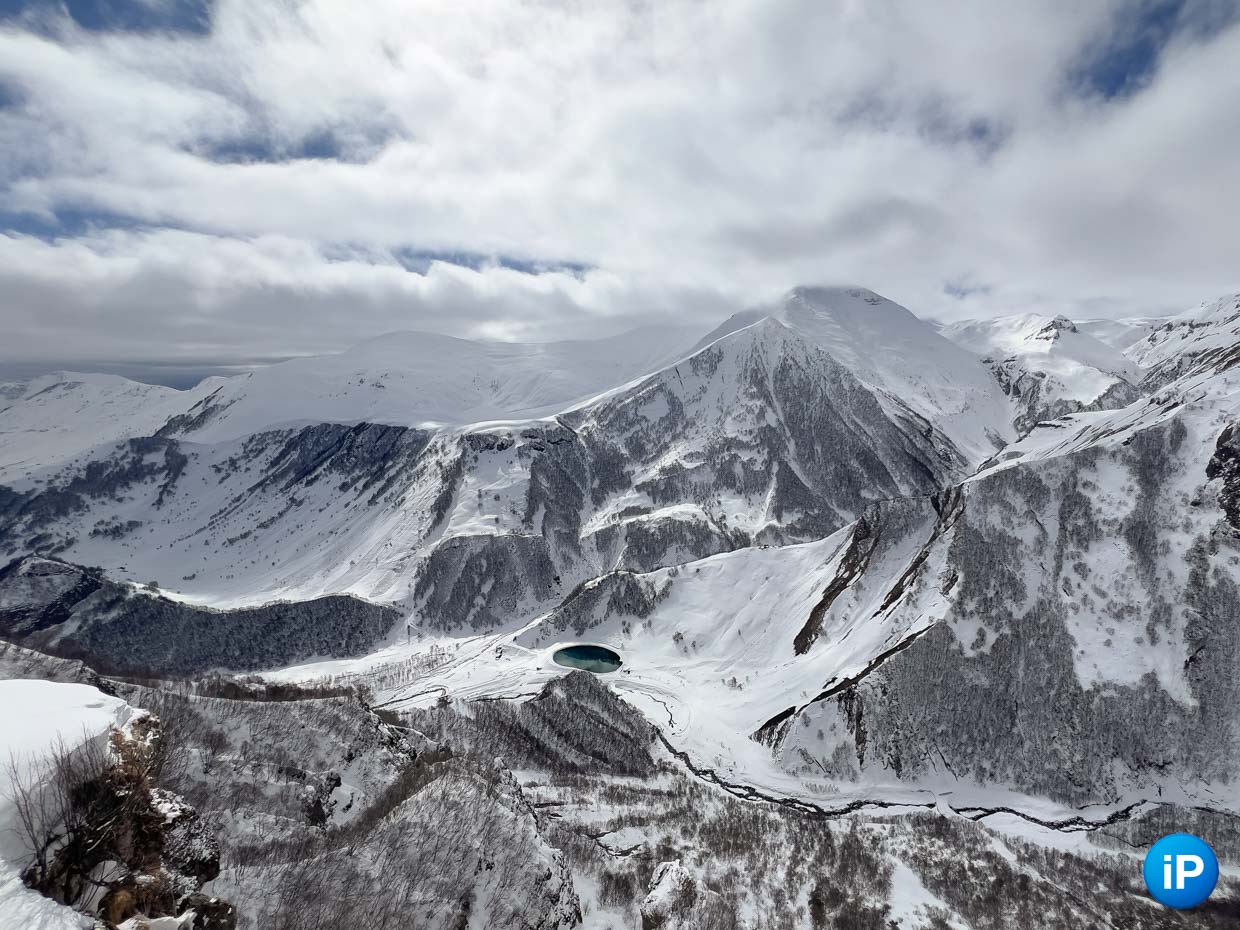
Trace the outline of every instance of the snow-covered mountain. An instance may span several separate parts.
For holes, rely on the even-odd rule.
[[[1164,384],[1182,375],[1199,372],[1224,370],[1235,365],[1240,354],[1240,293],[1203,304],[1165,322],[1126,350],[1128,355],[1149,371],[1152,380]]]
[[[671,326],[637,330],[606,339],[537,344],[472,341],[427,333],[401,332],[381,336],[337,355],[298,358],[230,378],[211,377],[187,391],[136,382],[114,375],[56,372],[23,381],[0,384],[0,481],[10,481],[105,443],[160,433],[212,444],[272,429],[323,423],[456,426],[488,420],[521,420],[553,413],[681,358],[697,336],[692,329]]]
[[[824,351],[885,399],[890,398],[908,406],[952,440],[969,461],[980,461],[1013,437],[1010,410],[979,361],[937,333],[936,328],[901,306],[863,287],[798,287],[774,306],[735,314],[704,339],[703,344],[765,318],[773,319]]]
[[[1115,319],[1080,319],[1075,321],[1078,330],[1121,352],[1168,321],[1166,317],[1130,317]]]
[[[1240,751],[1232,659],[1240,648],[1232,618],[1240,609],[1240,484],[1233,427],[1240,419],[1240,377],[1234,372],[1192,382],[1121,410],[1078,414],[1039,428],[1003,460],[938,495],[873,503],[857,522],[821,540],[776,548],[748,548],[650,572],[613,572],[581,586],[554,610],[517,633],[491,636],[468,661],[449,664],[393,696],[398,703],[429,688],[469,696],[525,692],[556,675],[548,655],[564,641],[604,642],[624,657],[626,671],[614,684],[699,765],[736,784],[757,786],[776,796],[798,796],[805,779],[828,783],[834,807],[880,799],[910,804],[951,795],[950,806],[1017,809],[1045,819],[1105,818],[1114,810],[1158,799],[1237,810],[1240,802],[1227,772]]]
[[[982,357],[1018,409],[1015,424],[1018,433],[1024,435],[1038,422],[1086,409],[1106,409],[1124,405],[1137,396],[1134,386],[1142,379],[1139,366],[1117,350],[1081,330],[1069,319],[1028,314],[991,319],[962,321],[942,327],[942,335]]]
[[[606,339],[530,344],[466,340],[428,333],[400,332],[379,337],[337,355],[293,359],[226,380],[165,430],[165,435],[186,437],[202,444],[234,439],[261,431],[320,423],[369,423],[427,428],[458,426],[496,420],[527,420],[554,414],[578,401],[625,383],[681,358],[695,339],[692,329],[666,327],[637,330]]]
[[[1005,359],[1023,356],[1038,360],[1040,369],[1057,374],[1063,382],[1085,381],[1092,376],[1106,375],[1132,383],[1140,379],[1140,368],[1119,351],[1081,330],[1076,324],[1062,316],[1052,318],[1033,314],[958,322],[945,326],[941,331],[946,337],[980,355],[994,359]],[[1096,397],[1106,390],[1093,390],[1097,386],[1082,382],[1079,386],[1082,393],[1091,393]]]
[[[100,445],[123,439],[152,435],[174,416],[182,413],[221,387],[224,379],[209,378],[187,391],[136,382],[113,375],[57,372],[24,381],[0,384],[0,483],[7,483]]]
[[[757,543],[785,543],[814,539],[849,523],[872,500],[925,493],[966,473],[995,446],[985,437],[1002,428],[1002,393],[981,364],[944,340],[931,347],[895,335],[907,312],[865,292],[843,293],[812,310],[799,290],[788,297],[786,320],[772,315],[719,335],[669,367],[538,420],[429,428],[335,423],[268,428],[236,438],[205,441],[278,416],[261,414],[266,398],[284,412],[287,395],[255,389],[261,378],[287,380],[288,370],[315,375],[311,363],[288,363],[228,382],[148,437],[99,447],[15,481],[8,488],[0,543],[12,557],[34,550],[103,569],[139,584],[155,581],[166,591],[199,603],[232,607],[345,593],[403,606],[432,627],[489,627],[551,607],[578,583],[616,568],[651,569]],[[881,371],[905,371],[900,387],[875,388],[876,368],[859,364],[861,347],[877,344],[875,332],[888,333]],[[907,374],[930,371],[933,350],[945,353],[942,377]],[[316,384],[340,386],[339,369],[327,365]],[[972,396],[988,414],[975,421],[963,415]],[[352,362],[332,361],[351,372],[343,381],[358,388]],[[938,414],[933,398],[951,402]]]
[[[737,796],[817,815],[922,807],[1093,833],[1179,804],[1218,819],[1240,814],[1231,772],[1240,753],[1234,616],[1240,612],[1240,385],[1236,297],[1166,323],[1123,353],[1062,318],[1022,317],[933,328],[879,295],[859,288],[797,288],[774,305],[738,316],[685,347],[499,348],[390,339],[320,363],[303,360],[208,385],[155,416],[110,417],[86,446],[63,443],[5,476],[0,506],[0,635],[114,668],[130,661],[170,673],[261,669],[275,679],[362,682],[421,734],[525,726],[474,714],[489,701],[557,698],[557,647],[580,641],[609,645],[624,661],[608,687],[647,717],[677,771]],[[24,423],[74,392],[21,389],[6,415]],[[469,703],[462,722],[441,720],[443,695]],[[17,462],[15,433],[0,435],[0,450]]]

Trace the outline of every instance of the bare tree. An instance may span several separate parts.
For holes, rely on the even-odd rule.
[[[165,758],[163,742],[150,719],[135,721],[139,731],[130,739],[115,731],[107,740],[85,734],[78,745],[69,746],[60,738],[46,757],[22,759],[11,755],[5,766],[8,796],[16,813],[17,827],[31,859],[22,874],[25,884],[64,904],[83,907],[106,883],[95,874],[98,866],[109,860],[125,861],[143,842],[143,821],[151,812],[151,788]]]

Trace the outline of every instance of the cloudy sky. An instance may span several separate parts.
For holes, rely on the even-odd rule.
[[[517,340],[590,336],[663,321],[703,325],[801,283],[863,283],[928,317],[956,318],[1031,310],[1108,317],[1177,311],[1240,286],[1240,0],[596,0],[0,0],[0,366],[210,367],[333,349],[398,328]]]

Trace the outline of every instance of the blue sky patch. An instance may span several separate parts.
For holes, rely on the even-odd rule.
[[[18,86],[0,76],[0,111],[13,108],[21,105],[25,98],[24,92]]]
[[[463,251],[445,251],[417,249],[409,247],[393,250],[393,255],[405,269],[423,275],[433,262],[438,261],[478,270],[488,267],[502,267],[529,274],[556,272],[580,275],[592,269],[592,265],[569,261],[537,261],[509,256]]]
[[[396,134],[394,129],[379,122],[364,126],[344,125],[325,127],[293,140],[281,139],[273,135],[256,119],[256,130],[247,135],[220,140],[207,140],[190,147],[194,153],[213,162],[229,164],[275,164],[301,160],[332,160],[362,165],[375,157]]]
[[[50,3],[46,0],[0,0],[0,20],[20,17],[30,14],[44,15],[57,9],[61,10],[80,27],[89,31],[166,32],[206,35],[210,30],[210,22],[213,0],[62,0],[58,3]]]
[[[251,163],[278,163],[296,160],[317,159],[344,159],[344,150],[334,135],[327,131],[320,131],[290,144],[279,143],[268,137],[256,135],[200,146],[198,153],[215,162],[244,164]]]
[[[988,294],[992,289],[987,285],[973,285],[963,278],[944,282],[943,289],[944,294],[958,300],[962,300],[977,294]]]
[[[1107,34],[1088,46],[1068,75],[1069,86],[1076,94],[1107,99],[1128,97],[1146,87],[1156,73],[1161,55],[1168,44],[1179,35],[1198,41],[1208,41],[1235,20],[1240,4],[1237,0],[1130,0],[1114,16]]]
[[[93,234],[108,230],[130,230],[148,225],[123,214],[80,207],[64,207],[56,210],[53,218],[33,213],[12,212],[0,209],[0,233],[27,235],[47,240],[76,237]]]

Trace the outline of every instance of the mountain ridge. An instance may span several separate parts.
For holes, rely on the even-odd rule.
[[[757,316],[734,317],[675,361],[536,420],[417,427],[367,422],[269,426],[236,438],[213,439],[210,395],[151,435],[117,439],[39,468],[0,490],[0,545],[8,558],[38,553],[90,566],[136,586],[155,579],[180,601],[235,609],[349,593],[399,607],[401,617],[351,659],[356,640],[330,658],[287,650],[283,675],[298,678],[340,673],[389,681],[388,663],[418,665],[428,649],[449,648],[450,659],[383,693],[393,706],[419,708],[443,691],[483,700],[540,689],[555,671],[549,653],[572,636],[608,643],[626,658],[615,684],[693,764],[772,796],[803,797],[807,781],[841,797],[907,803],[949,789],[971,803],[1071,819],[1078,810],[1131,801],[1167,779],[1111,739],[1150,749],[1110,691],[1181,727],[1180,757],[1162,762],[1182,783],[1182,801],[1228,800],[1217,756],[1192,747],[1221,739],[1230,718],[1192,710],[1199,688],[1223,690],[1213,657],[1185,671],[1186,656],[1233,649],[1218,610],[1232,602],[1231,447],[1240,389],[1228,352],[1232,304],[1151,335],[1161,382],[1145,377],[1063,408],[1028,407],[981,358],[869,290],[800,288]],[[1047,382],[1055,360],[1133,374],[1130,361],[1062,318],[987,324],[985,338],[1014,338],[1022,377]],[[1024,728],[1047,754],[1054,715],[1011,716],[1004,710],[1037,702],[1021,681],[1059,693],[1082,728],[1055,755],[1059,780],[1005,736]],[[86,597],[67,623],[46,603],[53,643],[106,635],[108,617]],[[989,739],[971,738],[967,718],[979,699],[988,713]],[[1088,759],[1109,752],[1124,768],[1102,773]],[[996,422],[1011,440],[995,450]]]

